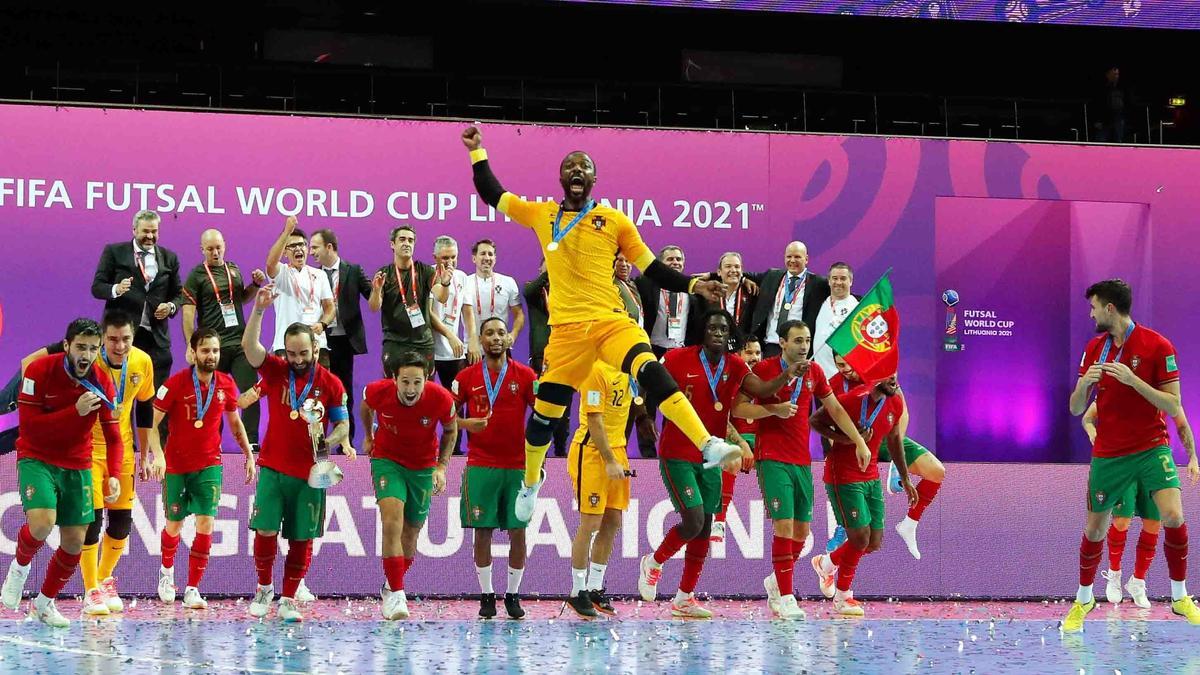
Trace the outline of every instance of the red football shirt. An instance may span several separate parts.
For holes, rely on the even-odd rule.
[[[384,379],[369,384],[364,391],[364,400],[375,412],[378,425],[371,457],[391,460],[404,467],[415,470],[431,468],[437,464],[439,442],[435,426],[440,423],[443,428],[455,420],[455,400],[448,390],[430,380],[426,382],[421,396],[414,406],[401,404],[394,380]]]
[[[314,462],[307,422],[301,416],[294,420],[290,418],[291,407],[289,381],[290,366],[284,358],[268,355],[258,370],[261,380],[257,386],[268,406],[268,424],[258,461],[259,465],[306,481]],[[306,398],[322,402],[326,411],[323,425],[327,434],[331,414],[337,409],[346,407],[346,395],[341,381],[324,367],[314,363],[307,374],[295,380],[295,394],[299,398],[312,377],[313,385]],[[304,399],[299,399],[299,405],[303,405]]]
[[[231,375],[215,371],[209,386],[201,384],[200,401],[208,400],[210,387],[215,387],[210,404],[202,419],[203,427],[195,428],[198,412],[198,402],[192,375],[192,367],[173,374],[159,389],[153,405],[155,409],[167,415],[169,435],[167,444],[164,450],[167,474],[181,474],[195,472],[211,466],[221,466],[221,419],[223,414],[237,411],[238,390]]]
[[[671,350],[664,355],[663,364],[695,409],[710,434],[722,439],[726,438],[730,415],[745,378],[750,372],[743,359],[737,354],[727,352],[724,368],[719,375],[717,386],[717,400],[714,399],[709,380],[718,367],[719,361],[710,362],[711,368],[706,372],[700,357],[702,346],[690,346]],[[660,445],[661,458],[682,460],[699,463],[703,462],[702,455],[689,438],[675,425],[668,420],[664,424]],[[715,410],[715,404],[718,400],[722,405],[722,411]]]
[[[800,386],[800,392],[795,401],[798,409],[795,415],[787,419],[771,416],[760,419],[755,451],[756,459],[777,461],[804,466],[811,464],[809,415],[813,407],[813,399],[819,400],[833,394],[822,368],[815,362],[810,360],[808,369],[803,378],[797,378],[788,383],[773,396],[756,400],[760,404],[790,402],[796,387]],[[754,369],[755,374],[766,382],[772,380],[784,372],[781,356],[762,360]]]
[[[1169,443],[1165,414],[1130,387],[1119,382],[1111,376],[1104,374],[1096,385],[1097,421],[1093,457],[1114,457],[1132,454]],[[1156,388],[1179,380],[1180,376],[1174,347],[1163,335],[1138,324],[1120,350],[1113,344],[1105,360],[1111,363],[1118,358],[1141,379]],[[1109,335],[1098,335],[1089,342],[1082,358],[1079,370],[1081,376],[1100,359]]]
[[[19,434],[16,444],[19,459],[33,459],[62,468],[75,470],[92,468],[92,430],[98,418],[106,441],[106,456],[109,476],[122,475],[124,451],[118,420],[107,405],[101,404],[97,410],[81,418],[75,407],[77,400],[87,390],[65,370],[66,353],[59,353],[40,358],[28,366],[23,377],[18,398]],[[93,366],[86,377],[112,401],[116,395],[111,379],[100,369]]]
[[[485,417],[490,409],[492,413],[484,432],[469,434],[467,460],[468,466],[514,469],[523,469],[525,461],[525,427],[526,411],[534,405],[533,385],[538,376],[530,368],[509,358],[504,380],[498,384],[500,389],[494,406],[489,406],[487,390],[483,373],[483,360],[460,371],[452,384],[452,392],[458,404],[466,404],[466,417]],[[496,386],[499,370],[489,370],[488,380]]]
[[[861,424],[864,406],[868,420],[880,402],[882,406],[870,426],[871,435],[866,444],[871,452],[871,460],[865,471],[858,468],[854,444],[834,443],[826,455],[823,480],[826,484],[839,485],[876,480],[880,477],[878,465],[879,448],[893,428],[899,421],[904,409],[903,397],[899,394],[873,402],[869,400],[873,387],[858,387],[847,393],[838,395],[837,399],[855,424]]]

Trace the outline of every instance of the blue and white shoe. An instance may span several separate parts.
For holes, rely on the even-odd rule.
[[[833,537],[827,542],[826,549],[827,553],[831,553],[844,543],[847,538],[847,536],[845,528],[839,525],[835,529]]]
[[[896,465],[893,463],[889,463],[889,475],[887,485],[888,494],[899,494],[903,492],[900,476],[896,469]]]

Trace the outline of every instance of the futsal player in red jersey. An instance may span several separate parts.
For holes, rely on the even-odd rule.
[[[414,562],[418,537],[428,515],[431,496],[441,494],[446,488],[446,470],[456,442],[458,427],[453,396],[443,387],[427,379],[427,362],[423,355],[412,351],[402,353],[386,364],[386,370],[395,374],[393,378],[378,380],[365,387],[359,415],[366,433],[363,448],[371,458],[371,471],[382,528],[382,560],[386,582],[381,594],[383,618],[391,620],[407,618],[409,613],[405,591],[405,575]],[[436,428],[441,425],[440,440],[436,434]]]
[[[284,566],[284,582],[277,612],[280,619],[290,622],[303,620],[298,604],[299,592],[311,561],[312,541],[323,534],[326,490],[309,485],[310,473],[316,462],[311,428],[305,414],[316,414],[321,435],[334,425],[325,440],[326,447],[340,446],[349,460],[355,459],[355,450],[348,442],[349,425],[345,391],[339,379],[317,361],[319,349],[312,328],[300,322],[291,324],[284,333],[285,358],[269,354],[259,341],[263,314],[278,295],[272,283],[257,292],[254,308],[241,341],[248,363],[258,369],[261,381],[258,387],[268,406],[269,419],[258,462],[260,468],[249,527],[255,531],[254,554],[258,585],[248,613],[257,618],[265,617],[274,596],[273,571],[279,532],[290,542]]]
[[[57,524],[61,543],[48,563],[41,591],[32,601],[30,615],[52,627],[67,627],[70,622],[55,607],[55,599],[77,568],[88,526],[95,518],[92,490],[92,430],[98,419],[105,438],[108,478],[104,502],[112,503],[119,496],[124,450],[117,417],[113,413],[115,391],[112,381],[101,369],[93,367],[100,355],[101,331],[99,325],[91,319],[78,319],[69,324],[63,344],[66,353],[42,357],[25,368],[18,397],[19,433],[16,445],[19,492],[27,519],[17,536],[16,553],[0,591],[0,601],[10,609],[17,609],[33,559]]]
[[[729,438],[730,442],[738,442],[743,449],[741,473],[749,473],[754,464],[753,450],[755,443],[758,426],[757,420],[748,420],[731,415],[732,432]],[[722,497],[720,510],[714,517],[709,541],[715,542],[724,541],[727,510],[733,496],[738,473],[722,472]],[[737,353],[751,370],[762,360],[761,344],[756,336],[750,335],[743,338],[741,350]]]
[[[813,558],[812,565],[818,576],[821,591],[828,598],[832,598],[835,612],[850,616],[862,616],[864,611],[860,603],[854,599],[851,587],[859,560],[868,553],[878,550],[882,544],[885,521],[885,509],[879,471],[879,449],[886,439],[889,447],[900,448],[903,442],[899,422],[905,410],[904,399],[898,395],[897,379],[894,375],[871,385],[859,387],[836,397],[842,408],[856,421],[859,431],[867,441],[870,453],[869,462],[864,466],[852,443],[833,423],[827,410],[821,408],[812,415],[812,428],[833,442],[825,460],[824,482],[839,525],[846,528],[847,540],[831,553]],[[900,474],[902,486],[912,506],[917,500],[917,492],[909,482],[904,457],[899,452],[893,462]]]
[[[161,533],[161,564],[158,585],[159,599],[165,603],[173,603],[176,596],[174,562],[184,521],[188,515],[195,515],[195,536],[189,548],[188,578],[182,605],[188,609],[207,609],[207,603],[198,590],[208,563],[213,529],[222,491],[221,424],[223,418],[244,454],[246,484],[253,483],[256,471],[255,458],[237,407],[238,392],[232,375],[216,370],[220,359],[220,335],[212,328],[199,328],[192,335],[189,343],[195,365],[175,373],[159,388],[154,404],[154,423],[148,431],[151,478],[164,481],[163,506],[167,521]],[[157,430],[165,418],[170,426],[166,448],[161,448]]]
[[[492,584],[492,541],[495,528],[507,529],[510,542],[507,583],[504,601],[506,611],[512,619],[524,618],[519,595],[526,559],[525,522],[515,518],[515,499],[522,485],[525,458],[524,443],[526,413],[533,407],[536,376],[534,370],[507,357],[510,336],[503,318],[491,317],[480,324],[480,338],[484,359],[460,371],[451,386],[456,402],[466,406],[466,418],[459,420],[459,427],[469,432],[467,459],[461,486],[460,515],[462,527],[474,529],[474,560],[481,591],[479,617],[487,619],[496,616],[496,597]]]
[[[1181,499],[1180,481],[1169,443],[1165,418],[1181,413],[1180,372],[1175,349],[1166,337],[1133,321],[1130,315],[1133,300],[1130,286],[1118,278],[1095,283],[1085,291],[1098,335],[1088,343],[1079,367],[1079,378],[1068,402],[1073,415],[1085,414],[1094,391],[1097,411],[1096,430],[1088,481],[1088,511],[1080,551],[1080,581],[1076,598],[1061,628],[1068,633],[1082,631],[1085,617],[1095,606],[1093,583],[1101,559],[1110,512],[1131,486],[1150,494],[1163,524],[1165,557],[1171,582],[1172,610],[1193,625],[1200,625],[1200,611],[1186,591],[1188,540]],[[1200,468],[1193,448],[1189,448],[1188,472],[1194,484],[1200,477]]]
[[[735,455],[722,466],[706,464],[700,452],[674,424],[668,421],[664,427],[660,445],[660,470],[673,504],[681,516],[681,522],[672,527],[653,555],[643,556],[640,564],[639,591],[644,601],[654,601],[663,564],[686,545],[684,568],[679,588],[671,606],[673,616],[685,618],[711,618],[712,612],[695,601],[694,590],[709,550],[712,516],[721,509],[721,471],[737,471],[742,465],[742,457]],[[798,363],[766,381],[753,374],[738,354],[729,353],[729,341],[734,322],[726,310],[709,310],[702,318],[703,344],[675,349],[664,355],[662,363],[701,418],[708,433],[722,437],[728,436],[730,416],[739,393],[744,391],[753,396],[770,396],[796,375],[800,367]]]

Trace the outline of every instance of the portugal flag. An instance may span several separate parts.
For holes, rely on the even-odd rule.
[[[898,349],[899,317],[893,303],[893,294],[889,276],[890,268],[862,298],[853,312],[835,331],[827,341],[831,348],[845,359],[849,365],[857,371],[865,383],[890,376],[897,371],[899,353]]]

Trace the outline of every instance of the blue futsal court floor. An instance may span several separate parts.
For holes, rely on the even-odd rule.
[[[1153,610],[1098,605],[1081,635],[1063,636],[1057,628],[1066,603],[871,602],[867,620],[832,617],[828,603],[804,602],[810,619],[799,623],[766,620],[763,601],[713,601],[716,621],[683,621],[670,618],[667,603],[617,602],[621,618],[585,622],[559,612],[560,602],[527,600],[528,620],[475,620],[476,602],[434,600],[410,602],[414,617],[401,623],[380,621],[378,600],[323,600],[309,607],[303,624],[282,624],[272,616],[261,622],[245,618],[245,600],[214,600],[206,613],[162,608],[156,601],[141,599],[122,616],[73,621],[72,627],[57,631],[7,612],[0,624],[0,672],[47,673],[163,673],[537,672],[656,672],[1025,673],[1200,673],[1199,629],[1171,616],[1160,601]],[[63,602],[64,615],[78,617],[77,603]]]

